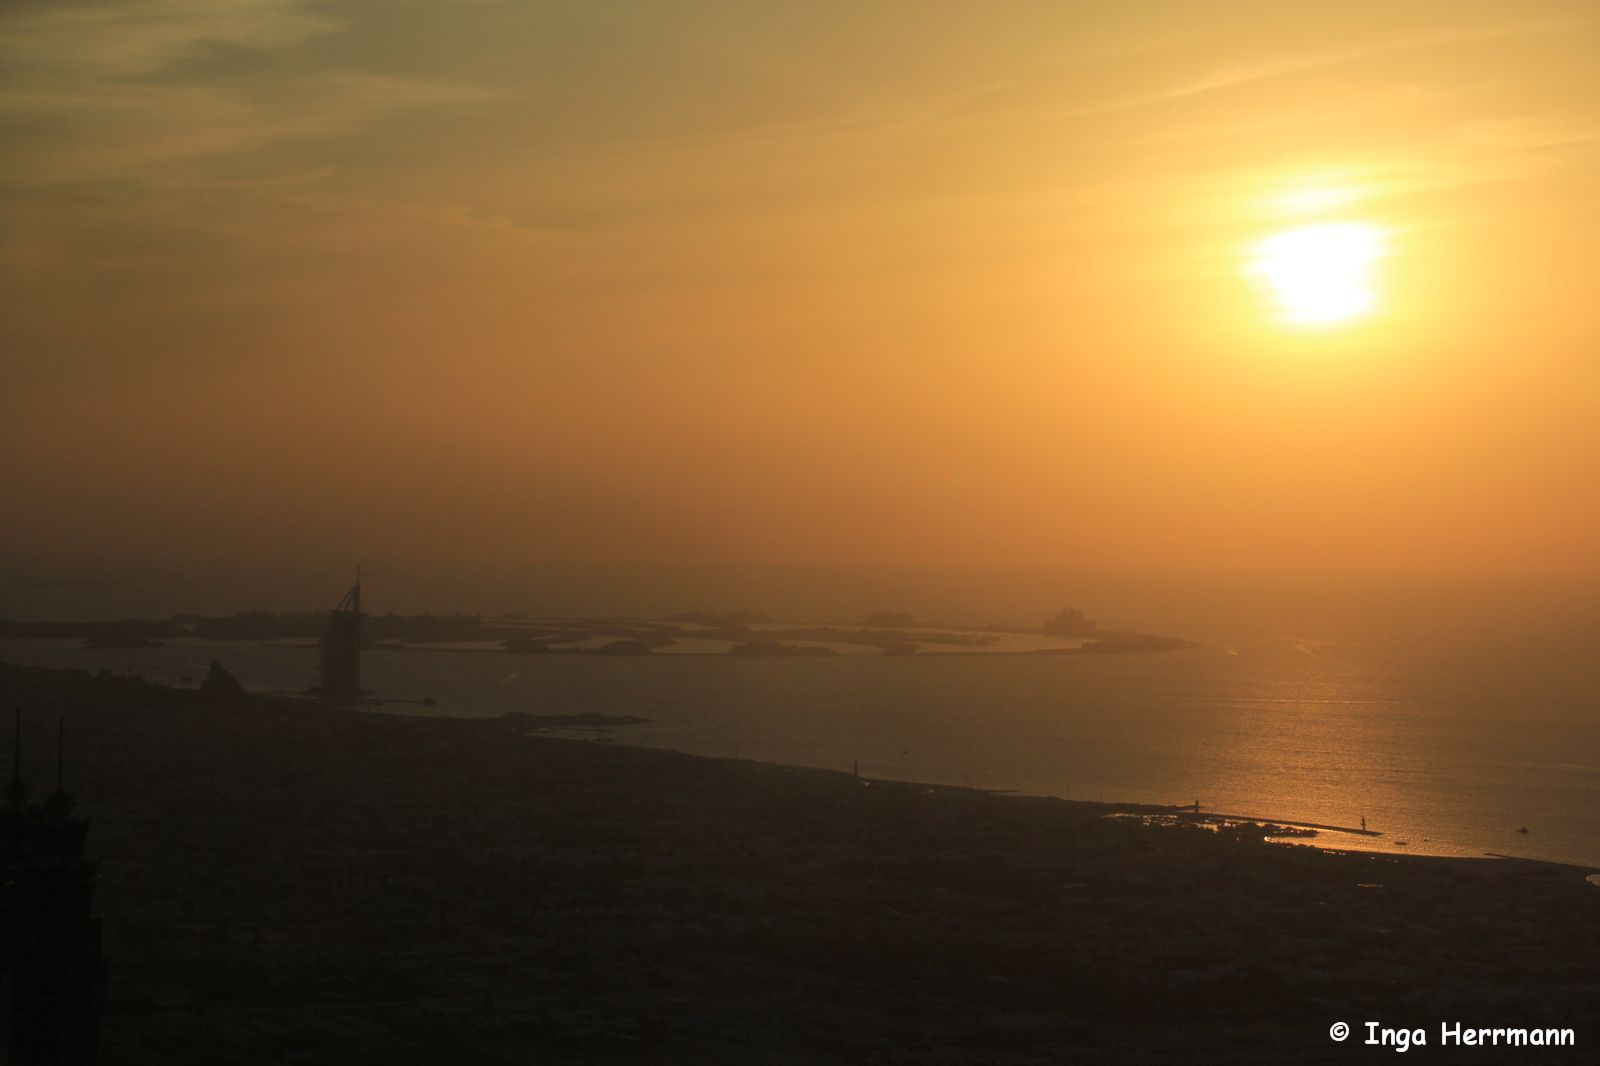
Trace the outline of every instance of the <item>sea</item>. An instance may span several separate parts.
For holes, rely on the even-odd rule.
[[[1593,630],[1560,621],[1535,627],[1505,619],[1484,625],[1362,632],[1209,632],[1192,649],[1132,654],[983,654],[750,658],[722,654],[514,655],[487,645],[367,653],[362,680],[383,700],[371,712],[476,717],[506,714],[638,716],[647,722],[563,735],[701,754],[852,771],[864,776],[1099,801],[1168,804],[1279,821],[1372,829],[1375,837],[1324,830],[1310,844],[1408,854],[1507,855],[1600,867],[1600,662]],[[133,674],[169,684],[196,684],[216,658],[253,691],[297,695],[314,682],[317,653],[312,646],[183,640],[143,649],[96,650],[65,640],[3,640],[0,661]]]

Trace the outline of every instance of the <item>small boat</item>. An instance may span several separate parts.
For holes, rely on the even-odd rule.
[[[1519,828],[1516,832],[1519,834],[1526,835],[1530,833],[1529,829],[1525,826]]]

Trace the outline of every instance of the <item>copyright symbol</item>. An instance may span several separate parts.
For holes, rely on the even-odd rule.
[[[1342,1021],[1334,1023],[1330,1028],[1329,1033],[1331,1039],[1337,1042],[1343,1042],[1348,1036],[1350,1031],[1348,1025]]]

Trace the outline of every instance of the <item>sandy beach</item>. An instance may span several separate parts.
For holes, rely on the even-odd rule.
[[[4,705],[22,708],[25,776],[42,783],[54,773],[56,720],[66,722],[68,788],[92,822],[110,986],[101,1060],[108,1063],[234,1063],[1347,1061],[1368,1020],[1436,1030],[1440,1022],[1573,1027],[1581,1045],[1600,1036],[1600,894],[1578,868],[1517,861],[1378,857],[1267,843],[1249,828],[1226,832],[1119,817],[1098,804],[1004,795],[533,735],[526,722],[392,716],[265,699],[223,704],[125,679],[3,666]],[[1358,1032],[1345,1046],[1329,1040],[1328,1026],[1343,1019]]]

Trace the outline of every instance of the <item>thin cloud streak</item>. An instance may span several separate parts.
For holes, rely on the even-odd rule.
[[[1521,36],[1534,36],[1593,27],[1600,24],[1597,19],[1555,21],[1418,35],[1398,40],[1356,47],[1313,52],[1239,65],[1179,86],[1075,111],[1064,117],[1074,119],[1106,116],[1173,103],[1241,86],[1345,65],[1382,56],[1491,41]]]
[[[201,47],[223,45],[263,51],[286,48],[340,28],[336,21],[307,13],[303,0],[165,0],[104,6],[26,9],[0,22],[0,65],[10,72],[0,83],[0,111],[14,130],[5,184],[42,184],[118,178],[153,179],[150,167],[181,160],[257,151],[278,142],[339,136],[413,108],[484,103],[501,98],[499,91],[471,84],[406,79],[362,70],[312,69],[286,84],[219,86],[202,81],[165,84],[152,79]]]
[[[25,73],[42,70],[55,74],[85,76],[105,81],[136,78],[154,73],[205,44],[223,44],[246,48],[279,47],[339,28],[334,20],[309,13],[307,0],[127,0],[120,2],[90,4],[23,4],[0,19],[0,67]]]

